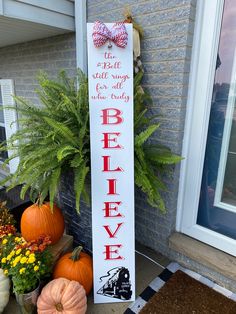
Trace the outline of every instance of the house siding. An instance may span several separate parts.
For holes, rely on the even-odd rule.
[[[76,59],[75,36],[74,33],[62,35],[48,38],[0,48],[0,79],[13,79],[15,84],[15,95],[24,97],[36,104],[40,103],[34,90],[38,87],[37,78],[36,78],[40,70],[47,72],[50,77],[56,77],[59,70],[64,69],[72,76],[74,76],[76,72]]]

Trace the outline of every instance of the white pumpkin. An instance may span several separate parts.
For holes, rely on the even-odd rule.
[[[8,277],[4,275],[3,271],[0,267],[0,313],[2,313],[5,307],[8,303],[9,302],[10,290],[10,281]]]

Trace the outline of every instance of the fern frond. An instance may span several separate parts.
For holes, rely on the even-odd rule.
[[[70,144],[71,142],[71,145],[77,145],[77,143],[76,139],[74,135],[68,127],[64,124],[60,122],[58,122],[49,118],[45,117],[44,118],[44,119],[48,124],[49,125],[61,136],[65,137]]]
[[[82,191],[82,196],[85,202],[89,207],[90,203],[90,200],[91,196],[89,192],[88,193],[88,188],[86,184],[86,180],[84,186],[84,187]]]
[[[50,200],[50,206],[52,211],[53,211],[53,207],[55,196],[57,192],[60,180],[61,172],[61,167],[57,167],[57,168],[53,170],[51,175],[50,182],[49,192]]]
[[[89,171],[89,166],[88,168],[84,162],[80,168],[75,168],[74,171],[74,187],[76,199],[76,209],[79,214],[80,212],[80,198],[81,194],[84,189],[84,185],[86,177]]]
[[[154,198],[153,197],[153,189],[150,181],[148,177],[147,178],[147,174],[143,169],[141,165],[137,159],[135,159],[135,184],[146,194],[147,194],[150,199]]]
[[[146,130],[143,131],[139,134],[135,136],[135,146],[139,146],[143,145],[152,134],[159,128],[160,124],[155,124],[157,125],[152,125],[148,126]]]
[[[169,150],[165,148],[159,148],[151,146],[152,147],[144,147],[145,156],[151,161],[153,161],[160,164],[175,164],[180,162],[183,158],[179,156],[174,154]]]
[[[70,163],[70,166],[73,168],[79,168],[83,161],[84,161],[83,158],[79,152],[78,154],[76,154],[73,158]]]
[[[61,161],[68,156],[72,154],[73,154],[73,155],[79,151],[79,150],[74,147],[70,145],[67,145],[62,147],[57,151],[57,155],[58,161]]]

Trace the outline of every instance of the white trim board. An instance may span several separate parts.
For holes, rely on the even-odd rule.
[[[86,75],[87,73],[87,38],[86,9],[87,5],[86,0],[75,0],[75,19],[76,39],[76,56],[77,68],[80,68]]]
[[[64,0],[59,0],[52,2],[52,0],[48,1],[37,1],[27,0],[23,1],[15,0],[0,0],[0,18],[2,14],[2,16],[25,21],[28,21],[53,27],[67,31],[75,31],[74,18],[74,3]]]

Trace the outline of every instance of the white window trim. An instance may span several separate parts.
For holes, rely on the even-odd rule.
[[[15,107],[15,102],[13,96],[15,94],[14,89],[14,81],[10,79],[0,79],[0,84],[1,92],[2,96],[3,106],[10,106]],[[9,139],[12,134],[13,134],[17,131],[18,127],[17,118],[17,112],[14,110],[7,109],[3,109],[4,119],[5,123],[6,139]],[[16,170],[18,166],[19,162],[19,158],[17,157],[9,161],[9,169],[10,173],[14,173]],[[12,152],[8,150],[8,156],[10,157],[12,156]],[[4,171],[1,172],[4,174]]]
[[[212,1],[199,0],[197,3],[197,9],[192,56],[190,75],[185,129],[184,136],[182,156],[185,158],[182,162],[179,189],[179,194],[177,208],[177,213],[176,230],[186,234],[228,253],[236,256],[236,249],[235,240],[203,227],[196,224],[199,198],[203,167],[209,119],[215,70],[223,9],[224,0],[210,0]]]

